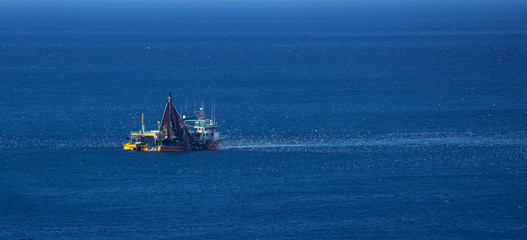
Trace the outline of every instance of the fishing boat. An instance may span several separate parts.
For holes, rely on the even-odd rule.
[[[131,132],[123,146],[125,150],[138,151],[182,151],[205,150],[211,150],[218,149],[223,137],[221,136],[220,132],[216,130],[217,126],[214,116],[208,120],[205,116],[203,106],[196,112],[196,116],[186,118],[185,116],[182,117],[173,103],[171,93],[169,92],[162,119],[158,124],[158,130],[153,130],[145,131],[144,118],[144,114],[142,114],[142,125],[140,131]]]

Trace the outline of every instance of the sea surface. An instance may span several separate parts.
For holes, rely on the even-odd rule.
[[[108,1],[0,1],[0,239],[286,239],[527,239],[527,3],[520,1],[277,1],[202,1],[188,2]],[[164,153],[123,151],[122,144],[129,132],[139,130],[144,112],[147,129],[154,129],[161,118],[169,90],[180,112],[190,117],[194,109],[203,105],[208,116],[214,102],[216,119],[226,137],[218,151]]]

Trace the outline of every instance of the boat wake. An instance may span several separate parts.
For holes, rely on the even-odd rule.
[[[402,146],[400,147],[455,146],[465,147],[474,146],[519,146],[517,147],[527,146],[527,133],[520,132],[506,134],[484,133],[477,134],[467,133],[420,133],[416,134],[404,133],[391,134],[387,135],[347,136],[338,137],[334,136],[313,137],[308,139],[305,137],[300,138],[282,139],[271,138],[261,139],[256,138],[244,139],[228,138],[223,141],[220,146],[220,150],[288,151],[317,150],[327,149],[331,150],[340,149],[348,149],[360,147],[393,147]],[[115,138],[106,137],[103,139],[96,138],[62,139],[63,140],[40,138],[23,138],[9,139],[0,137],[0,143],[1,141],[0,150],[14,150],[27,147],[29,145],[36,149],[107,149],[122,148],[122,139],[116,136]]]
[[[290,143],[278,141],[279,142],[267,141],[249,141],[227,142],[220,148],[223,150],[248,150],[271,149],[309,149],[332,148],[370,147],[373,146],[438,146],[442,145],[463,146],[527,146],[527,138],[516,138],[512,139],[481,137],[440,137],[438,138],[407,138],[385,139],[356,139],[319,141],[299,142]]]

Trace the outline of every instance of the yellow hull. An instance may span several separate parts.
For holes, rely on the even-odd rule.
[[[146,145],[140,144],[136,144],[124,143],[123,146],[125,150],[138,151],[147,151],[148,149]]]

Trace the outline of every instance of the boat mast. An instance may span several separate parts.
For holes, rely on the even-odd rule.
[[[144,123],[144,114],[142,114],[142,132],[143,134],[145,132],[144,128],[145,130]]]

